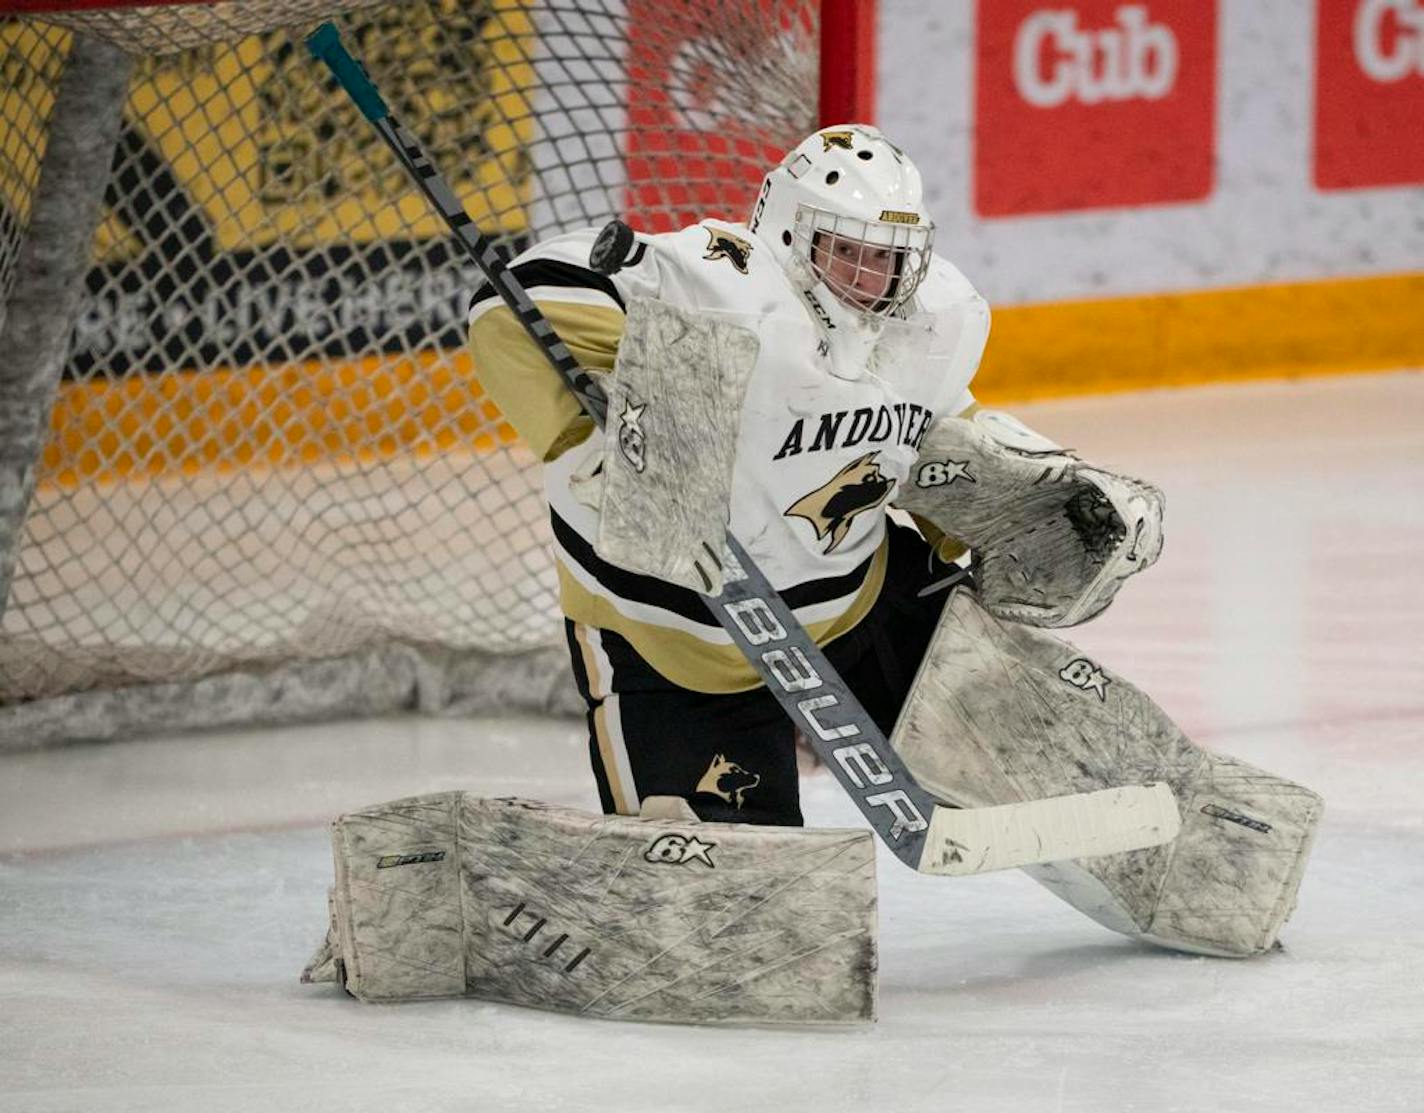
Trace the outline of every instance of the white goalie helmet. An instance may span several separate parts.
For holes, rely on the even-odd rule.
[[[796,285],[807,291],[819,283],[859,317],[872,319],[888,317],[911,300],[929,268],[935,228],[924,206],[921,178],[914,164],[877,129],[867,125],[851,124],[821,129],[800,143],[765,178],[748,226],[766,244]]]

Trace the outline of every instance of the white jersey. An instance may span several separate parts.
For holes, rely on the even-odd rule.
[[[733,475],[730,529],[817,642],[824,643],[852,628],[874,604],[884,578],[888,506],[897,485],[907,480],[921,439],[934,420],[970,406],[969,386],[988,336],[988,307],[955,267],[936,257],[906,316],[870,332],[849,326],[850,315],[794,288],[771,253],[742,225],[706,220],[675,233],[640,236],[626,266],[608,278],[587,268],[596,229],[582,230],[549,240],[517,258],[512,269],[583,365],[611,369],[625,305],[633,297],[657,298],[677,307],[720,314],[756,331],[761,343],[743,404]],[[760,683],[696,592],[610,566],[593,551],[598,514],[574,496],[571,485],[594,467],[602,452],[604,436],[578,415],[577,404],[488,286],[477,294],[469,317],[478,378],[522,435],[543,456],[564,608],[570,619],[620,633],[668,680],[699,691],[735,691]]]

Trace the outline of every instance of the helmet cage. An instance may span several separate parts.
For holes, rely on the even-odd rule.
[[[931,222],[914,223],[861,219],[802,203],[798,205],[793,226],[793,252],[838,300],[853,310],[872,317],[885,318],[910,301],[929,269],[934,228]]]

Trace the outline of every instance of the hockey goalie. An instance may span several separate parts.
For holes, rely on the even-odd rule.
[[[874,862],[866,833],[802,828],[794,727],[702,601],[721,590],[727,531],[742,543],[926,789],[949,806],[978,808],[1155,780],[1169,783],[1180,811],[1181,833],[1162,847],[1032,868],[1053,893],[1112,930],[1170,948],[1229,957],[1270,950],[1291,911],[1322,805],[1317,795],[1282,778],[1195,745],[1127,679],[1046,629],[1070,627],[1103,612],[1127,578],[1150,567],[1161,551],[1163,498],[1152,486],[1087,462],[973,398],[972,382],[988,337],[990,312],[967,278],[938,254],[918,172],[906,154],[871,126],[849,125],[814,132],[768,173],[746,224],[706,220],[670,234],[640,235],[619,224],[560,235],[518,256],[511,270],[581,365],[601,378],[610,402],[605,432],[586,416],[513,312],[486,285],[473,296],[468,334],[479,380],[543,463],[572,673],[587,707],[589,756],[604,816],[455,795],[398,802],[338,821],[332,937],[310,972],[372,999],[456,993],[612,1015],[678,1020],[841,1022],[873,1016]],[[918,528],[891,520],[897,506]]]

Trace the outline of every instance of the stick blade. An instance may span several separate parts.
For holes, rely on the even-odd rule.
[[[1147,785],[1128,786],[989,807],[961,809],[935,808],[918,868],[923,873],[950,876],[963,876],[1048,862],[1112,854],[1159,845],[1174,838],[1182,825],[1175,797],[1167,785],[1159,782]]]

